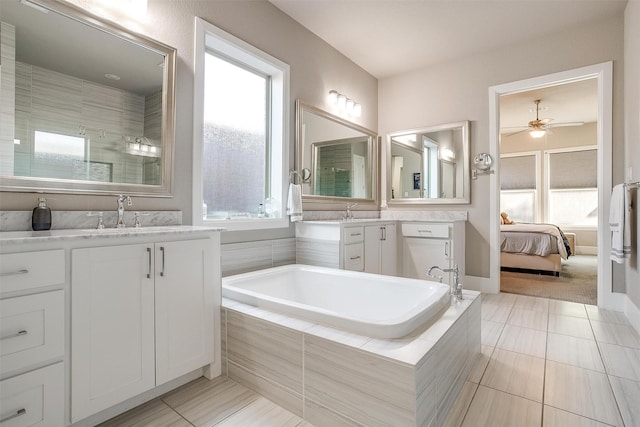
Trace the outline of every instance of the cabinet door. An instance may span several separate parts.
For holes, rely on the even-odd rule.
[[[156,383],[159,385],[213,362],[214,293],[215,275],[220,275],[213,257],[212,243],[210,239],[193,240],[162,243],[156,243],[155,251],[156,267]]]
[[[437,239],[414,237],[404,237],[403,242],[404,246],[403,251],[403,256],[402,273],[403,277],[433,280],[436,280],[427,277],[427,270],[432,266],[438,266],[444,269],[450,267],[450,241],[446,239]],[[434,274],[443,276],[443,283],[449,283],[449,274],[435,270]]]
[[[380,269],[379,273],[385,275],[390,275],[394,276],[397,275],[397,245],[396,224],[388,224],[383,226],[383,238],[380,243]]]
[[[71,373],[72,423],[152,388],[155,384],[154,353],[154,291],[152,245],[140,244],[72,250],[71,318],[72,322]]]

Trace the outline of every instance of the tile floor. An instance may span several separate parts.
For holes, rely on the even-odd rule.
[[[581,426],[640,426],[640,337],[622,315],[587,305],[511,294],[483,295],[482,312],[482,355],[471,373],[446,422],[447,426],[517,427],[522,426],[562,427]],[[143,426],[294,426],[306,427],[310,424],[245,387],[225,378],[219,378],[211,382],[201,378],[105,423],[102,427]]]

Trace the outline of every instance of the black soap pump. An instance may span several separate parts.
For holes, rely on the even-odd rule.
[[[52,225],[51,216],[51,209],[47,206],[45,197],[38,197],[38,206],[33,209],[32,222],[32,229],[35,231],[46,230],[50,230]]]

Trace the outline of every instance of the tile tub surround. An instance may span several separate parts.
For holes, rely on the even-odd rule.
[[[223,370],[227,369],[230,378],[258,392],[279,405],[313,424],[330,425],[395,425],[426,426],[433,423],[442,424],[453,405],[480,353],[480,298],[477,292],[465,290],[465,300],[445,308],[440,315],[407,337],[399,339],[374,339],[327,327],[223,298],[223,328],[226,332],[223,351]]]
[[[52,207],[52,230],[73,229],[87,229],[96,228],[98,222],[97,211],[59,211]],[[128,227],[133,227],[134,221],[134,212],[141,212],[140,220],[142,227],[159,226],[173,226],[182,224],[182,211],[136,211],[134,207],[130,207],[125,210],[125,222]],[[11,231],[27,231],[32,230],[31,225],[32,211],[0,211],[0,232]],[[105,228],[114,228],[117,221],[117,213],[115,208],[111,211],[104,211],[104,220]]]

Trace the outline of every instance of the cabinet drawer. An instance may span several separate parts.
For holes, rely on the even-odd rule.
[[[4,380],[0,382],[0,425],[5,426],[31,426],[54,427],[64,425],[64,373],[63,362],[55,364]]]
[[[364,265],[364,247],[363,243],[355,243],[357,244],[345,245],[344,248],[344,270],[363,271]]]
[[[411,237],[440,238],[449,238],[449,224],[417,223],[404,223],[402,226],[402,236]]]
[[[8,292],[17,291],[46,286],[61,284],[65,282],[65,258],[63,250],[52,250],[50,251],[42,251],[23,253],[4,254],[0,256],[0,292]]]
[[[57,357],[61,357],[64,353],[64,291],[60,290],[26,296],[0,300],[0,373],[6,373]]]
[[[361,227],[352,227],[344,228],[344,244],[346,245],[354,243],[363,242],[364,240],[364,227],[360,226]]]

